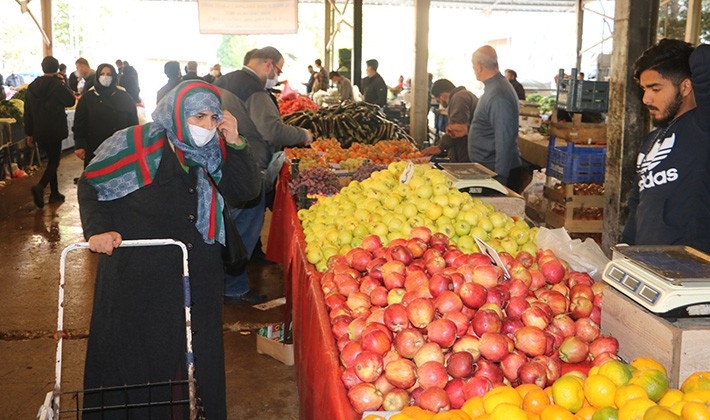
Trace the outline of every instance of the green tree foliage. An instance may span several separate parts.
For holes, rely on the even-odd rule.
[[[680,0],[676,1],[670,1],[662,5],[659,12],[658,38],[684,39],[688,15],[688,0]],[[700,22],[700,42],[705,43],[710,42],[710,0],[703,0]]]

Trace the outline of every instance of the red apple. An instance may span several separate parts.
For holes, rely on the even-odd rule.
[[[461,351],[457,352],[452,352],[446,361],[446,367],[448,374],[455,378],[468,378],[473,375],[474,363],[473,355],[466,351]]]
[[[370,293],[370,298],[372,305],[378,307],[383,308],[388,305],[388,290],[383,286],[376,286]]]
[[[425,262],[425,268],[427,272],[430,276],[442,271],[446,266],[446,262],[443,257],[444,256],[435,256],[431,258]]]
[[[482,357],[494,362],[500,362],[509,353],[508,342],[505,335],[499,333],[485,332],[480,336],[480,345],[479,349]]]
[[[437,297],[444,292],[453,290],[453,284],[452,280],[450,276],[440,272],[440,273],[433,274],[429,280],[429,289],[433,297]]]
[[[404,284],[404,287],[407,292],[418,290],[422,288],[429,288],[429,277],[422,270],[417,270],[407,273]]]
[[[571,336],[564,339],[558,350],[558,354],[561,361],[568,363],[581,363],[589,358],[589,345],[585,341],[578,337],[574,336]]]
[[[382,281],[382,274],[381,270],[382,266],[387,260],[381,257],[377,257],[372,259],[368,264],[366,268],[368,275],[378,280]]]
[[[448,267],[450,267],[454,265],[454,261],[459,257],[465,255],[461,251],[456,248],[451,248],[444,253],[444,258]]]
[[[364,249],[357,247],[347,252],[345,256],[347,262],[351,267],[360,272],[365,272],[369,263],[373,258],[372,254]]]
[[[402,262],[405,266],[411,264],[413,260],[413,256],[411,251],[404,245],[397,245],[393,246],[390,242],[390,254],[393,260]]]
[[[357,376],[364,382],[373,382],[381,375],[383,368],[383,361],[382,356],[371,351],[364,350],[359,354],[357,355],[354,362],[354,366]]]
[[[523,312],[531,306],[527,300],[521,297],[516,296],[510,298],[507,303],[505,307],[504,306],[506,315],[510,317],[521,318]]]
[[[507,316],[503,318],[500,332],[507,336],[512,338],[517,330],[525,326],[520,318]]]
[[[504,375],[500,367],[499,363],[494,362],[483,358],[476,362],[476,369],[474,373],[474,377],[484,377],[488,379],[494,387],[500,385],[504,383]]]
[[[455,324],[456,328],[456,336],[460,337],[466,334],[467,331],[470,324],[470,320],[463,312],[459,311],[451,311],[446,313],[442,318],[450,320]]]
[[[523,353],[512,352],[505,356],[500,363],[501,368],[505,377],[509,381],[513,384],[519,384],[519,377],[518,372],[521,366],[528,361],[527,357]]]
[[[387,305],[387,307],[384,310],[383,318],[383,322],[387,328],[394,332],[398,332],[409,326],[408,314],[406,309],[403,304],[398,303]]]
[[[554,316],[550,323],[550,325],[555,327],[564,338],[571,336],[576,335],[577,329],[575,320],[566,314],[559,314]]]
[[[398,388],[407,389],[414,385],[416,381],[416,369],[414,363],[407,359],[398,359],[387,364],[384,369],[384,375],[391,384]]]
[[[354,386],[349,390],[347,395],[354,410],[360,414],[366,411],[376,410],[383,404],[383,396],[372,383],[362,383]]]
[[[448,411],[451,407],[448,395],[444,389],[439,387],[429,387],[431,388],[424,389],[418,397],[416,401],[417,406],[430,411],[437,413],[444,411]]]
[[[443,364],[436,361],[428,361],[417,368],[418,383],[425,389],[432,387],[438,387],[443,389],[448,381],[448,374],[446,369]]]
[[[550,258],[544,262],[540,263],[540,271],[543,275],[549,284],[555,284],[559,283],[563,280],[566,273],[564,265],[556,258]]]
[[[451,349],[455,352],[465,351],[472,355],[474,361],[477,361],[480,357],[480,341],[478,338],[471,335],[464,335],[456,340]]]
[[[487,300],[487,289],[481,284],[470,282],[465,282],[459,289],[458,293],[463,303],[470,308],[477,309],[481,307]]]
[[[572,300],[578,296],[582,296],[585,297],[591,301],[593,301],[595,295],[593,289],[590,285],[578,283],[570,287],[569,292],[569,299]]]
[[[566,297],[561,293],[557,291],[553,290],[541,290],[539,289],[536,293],[536,295],[540,301],[545,303],[549,306],[552,311],[552,315],[562,314],[567,312],[569,303]]]
[[[474,397],[481,397],[493,388],[491,381],[487,378],[483,376],[474,376],[464,381],[464,385],[463,389],[466,400],[470,399]]]
[[[444,389],[449,397],[450,403],[452,409],[458,409],[462,407],[466,400],[464,392],[464,380],[460,378],[454,378],[448,382]]]
[[[620,360],[619,356],[614,353],[606,352],[602,353],[601,353],[596,356],[592,358],[592,365],[595,366],[599,366],[610,360]]]
[[[503,278],[503,273],[502,269],[496,266],[492,265],[481,265],[474,267],[472,281],[476,283],[480,284],[489,289],[497,285]]]
[[[607,353],[618,354],[619,344],[618,340],[614,337],[607,335],[601,335],[589,344],[589,351],[590,355],[593,359],[602,353],[609,352]]]
[[[521,384],[534,384],[542,388],[546,387],[547,379],[547,371],[546,366],[542,363],[534,361],[527,361],[518,369],[518,378]]]
[[[547,283],[546,279],[542,273],[538,269],[534,268],[529,268],[529,272],[531,276],[531,282],[529,286],[530,290],[534,291],[544,287]]]
[[[350,389],[354,386],[363,382],[357,375],[354,367],[350,367],[343,370],[341,374],[341,379],[346,389]]]
[[[590,343],[600,336],[601,330],[599,325],[589,318],[580,318],[575,321],[575,327],[576,335],[581,338],[588,343]]]
[[[363,350],[371,351],[382,356],[388,351],[389,351],[392,345],[392,340],[386,333],[378,329],[376,329],[363,335],[361,342],[362,344]],[[370,324],[373,325],[382,325],[380,324]]]
[[[512,278],[507,281],[501,284],[508,290],[508,294],[511,298],[514,297],[520,297],[525,298],[531,293],[528,285],[522,280],[518,278]]]
[[[537,327],[533,326],[524,326],[516,331],[514,335],[515,344],[515,348],[529,356],[533,357],[545,354],[546,349],[547,339],[543,331]]]
[[[424,328],[434,319],[435,311],[435,307],[433,301],[427,298],[416,298],[409,303],[406,307],[409,320],[415,328]]]
[[[414,357],[421,347],[425,344],[425,340],[421,332],[413,328],[405,328],[396,334],[394,341],[394,346],[396,350],[402,357],[410,359]]]
[[[382,406],[385,411],[400,411],[406,407],[410,405],[410,397],[408,392],[403,389],[395,388],[388,392],[383,394],[384,395],[383,399]]]
[[[570,288],[574,287],[576,285],[582,285],[591,286],[595,283],[593,278],[587,273],[574,271],[571,271],[568,276],[567,283]]]
[[[363,351],[361,343],[358,341],[351,341],[344,347],[340,353],[341,364],[346,368],[354,366],[354,362],[357,356]]]
[[[496,286],[488,288],[487,299],[487,303],[494,303],[500,307],[504,307],[510,297],[509,293],[506,288],[500,285],[496,285]]]
[[[520,250],[515,257],[517,261],[519,261],[525,268],[529,268],[533,265],[534,261],[534,258],[529,252]]]
[[[359,341],[362,336],[362,331],[366,324],[366,318],[359,317],[361,318],[356,318],[349,324],[348,329],[348,334],[350,339],[354,341]]]
[[[476,336],[481,337],[484,333],[489,332],[497,333],[501,331],[502,323],[501,317],[495,311],[486,309],[479,309],[475,314],[471,321],[471,326]]]
[[[381,240],[378,235],[372,234],[365,236],[362,240],[361,247],[366,250],[372,252],[383,247]]]
[[[413,361],[417,367],[421,367],[425,363],[431,361],[435,361],[441,364],[443,364],[445,360],[444,354],[441,348],[437,343],[432,342],[428,342],[423,344],[414,356]]]
[[[535,305],[523,311],[521,319],[526,326],[532,326],[536,327],[541,330],[544,330],[549,323],[551,319],[549,315],[539,306]]]
[[[586,318],[590,316],[594,308],[593,302],[587,298],[583,296],[578,296],[572,300],[569,307],[570,311],[570,315],[573,319],[577,319]]]
[[[459,311],[463,308],[463,303],[460,297],[454,292],[450,290],[446,290],[436,297],[434,301],[434,305],[437,311],[442,315],[448,313],[448,312]]]
[[[406,246],[410,252],[413,258],[421,258],[424,253],[428,247],[427,243],[420,238],[411,238],[407,240]]]
[[[427,337],[429,341],[439,344],[444,349],[452,346],[456,339],[457,328],[453,321],[445,318],[441,318],[432,321],[427,326]]]
[[[409,238],[417,238],[422,240],[425,244],[429,244],[430,240],[432,236],[432,231],[428,227],[422,226],[416,226],[411,229],[409,234]]]
[[[546,367],[547,381],[546,386],[550,386],[560,377],[561,373],[561,366],[559,360],[548,356],[536,356],[531,360],[542,363]]]

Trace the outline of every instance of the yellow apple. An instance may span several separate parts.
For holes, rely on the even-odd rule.
[[[425,215],[430,221],[434,221],[436,220],[443,214],[443,210],[441,206],[435,203],[429,203],[425,210]]]

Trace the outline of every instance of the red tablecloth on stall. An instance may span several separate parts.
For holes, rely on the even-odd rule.
[[[292,319],[295,364],[300,406],[300,418],[307,419],[325,418],[350,420],[359,418],[349,403],[345,389],[340,377],[339,358],[330,327],[329,319],[320,284],[320,275],[312,264],[307,262],[305,254],[305,240],[297,214],[296,204],[289,192],[290,166],[285,164],[277,182],[267,250],[267,258],[283,265],[284,272],[287,318],[291,313]]]

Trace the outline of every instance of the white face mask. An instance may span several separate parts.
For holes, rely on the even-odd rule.
[[[103,75],[99,76],[99,82],[102,86],[107,87],[108,87],[111,85],[112,81],[112,76],[108,75]]]
[[[277,82],[278,82],[276,78],[272,78],[274,79],[268,79],[266,80],[265,89],[269,90],[276,86]]]
[[[198,147],[202,147],[204,146],[215,137],[216,131],[216,126],[209,130],[193,124],[188,124],[189,129],[193,144]]]

